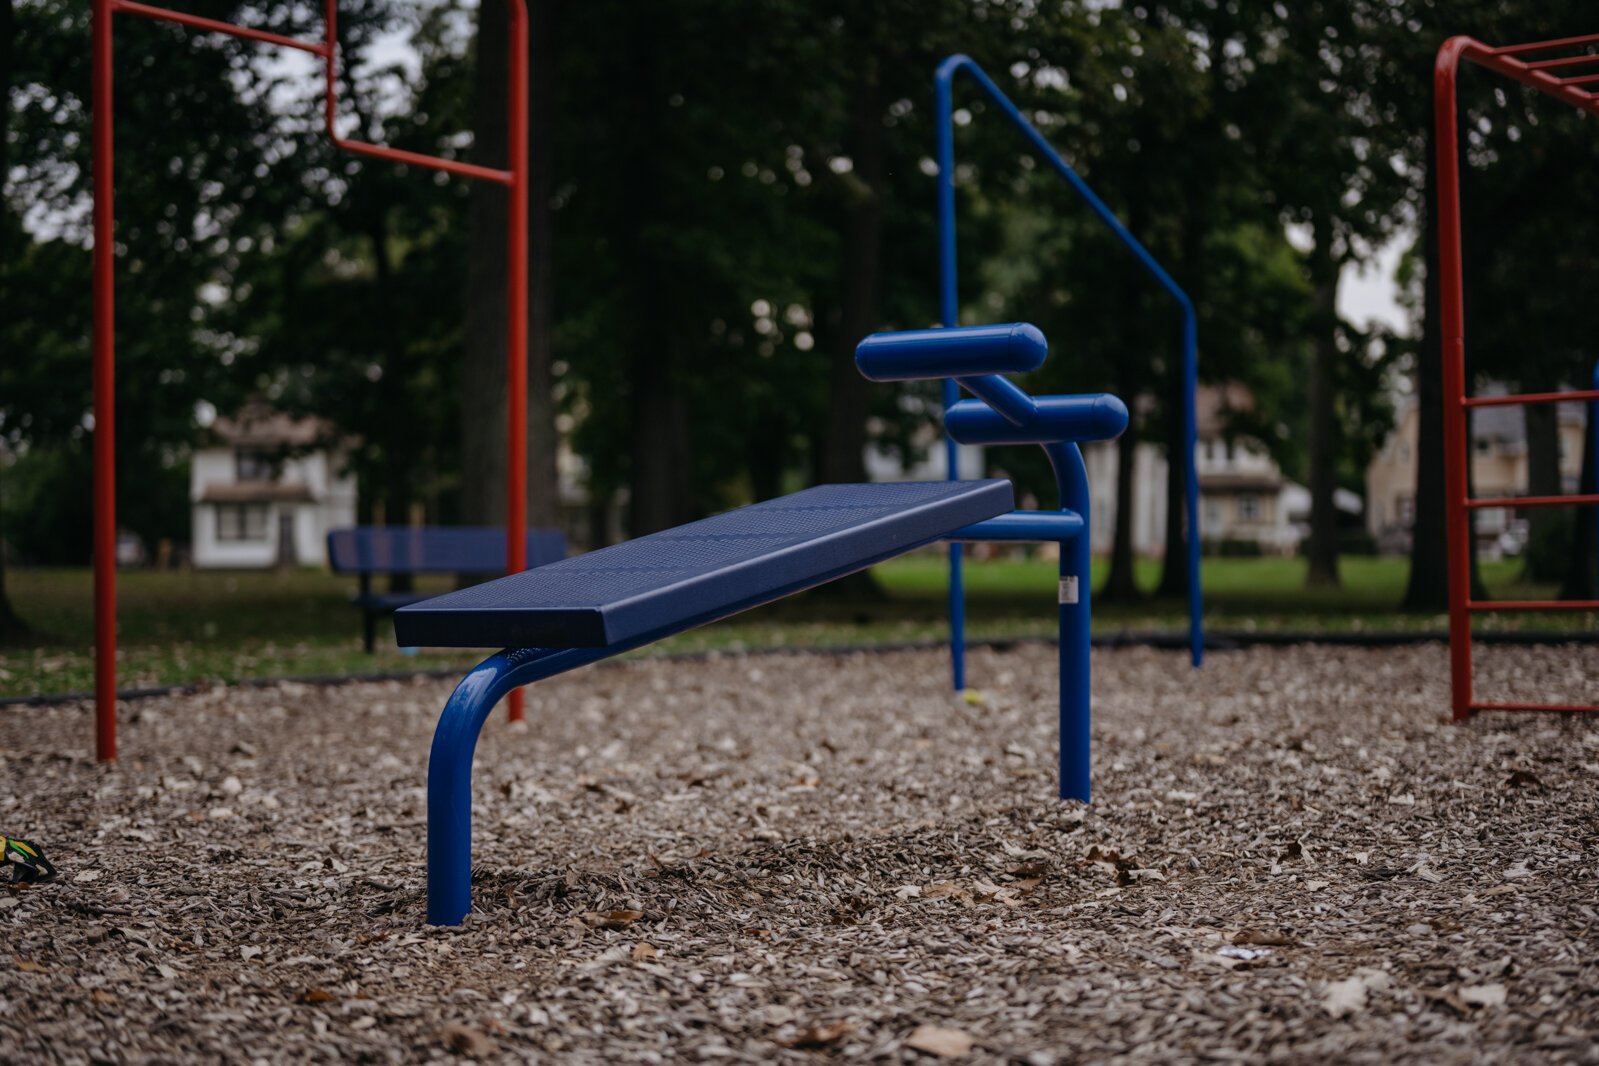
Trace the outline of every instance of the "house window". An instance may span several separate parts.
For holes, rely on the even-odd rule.
[[[275,464],[269,454],[261,451],[239,449],[235,454],[235,480],[239,482],[266,481],[275,480],[276,476]]]
[[[1410,528],[1414,521],[1414,497],[1410,495],[1398,495],[1395,501],[1400,525],[1405,528]]]
[[[1212,532],[1218,530],[1222,523],[1219,502],[1214,499],[1203,499],[1203,524],[1205,532]]]
[[[1240,522],[1251,523],[1259,521],[1260,517],[1260,498],[1254,494],[1241,494],[1237,499],[1237,512]]]
[[[216,509],[216,533],[218,542],[236,542],[263,541],[267,539],[268,523],[268,509],[265,505],[253,504],[217,504]]]

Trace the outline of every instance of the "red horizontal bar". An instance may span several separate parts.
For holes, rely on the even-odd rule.
[[[275,45],[323,56],[328,54],[326,43],[315,43],[168,9],[139,3],[134,0],[109,0],[113,10],[158,20],[168,21],[203,30]]]
[[[1565,77],[1560,79],[1561,84],[1569,86],[1588,84],[1599,82],[1599,74],[1590,74],[1581,76]]]
[[[1489,49],[1493,55],[1507,56],[1546,49],[1564,47],[1570,47],[1599,42],[1599,33],[1580,36],[1506,46]]]
[[[1466,509],[1546,507],[1563,506],[1586,506],[1599,505],[1599,495],[1590,494],[1584,495],[1574,495],[1556,496],[1535,496],[1500,498],[1487,498],[1469,499],[1464,502]]]
[[[512,184],[513,176],[510,171],[492,168],[359,141],[351,141],[334,135],[330,137],[335,146],[353,153],[426,168],[506,185]]]
[[[1592,62],[1599,62],[1599,53],[1584,53],[1575,55],[1529,62],[1525,64],[1529,69],[1545,69],[1565,66],[1580,65]]]
[[[1568,41],[1536,43],[1502,49],[1494,49],[1475,41],[1469,41],[1459,57],[1468,60],[1563,101],[1585,112],[1599,115],[1599,99],[1588,91],[1562,84],[1560,80],[1540,70],[1532,69],[1527,63],[1513,57],[1511,53],[1572,43],[1586,43],[1599,40],[1599,34],[1581,38],[1573,38]]]
[[[1505,701],[1472,702],[1468,706],[1471,711],[1527,711],[1550,712],[1588,713],[1599,712],[1599,706],[1574,704],[1517,702]]]
[[[1530,394],[1466,397],[1460,402],[1467,408],[1571,402],[1599,401],[1599,390],[1573,390],[1571,391]]]
[[[128,0],[109,0],[114,10],[250,40],[297,50],[328,58],[333,47],[331,42],[314,43],[281,35]],[[329,131],[336,146],[353,153],[506,185],[512,184],[513,176],[509,171],[359,141],[345,140]]]
[[[1488,601],[1469,600],[1466,604],[1467,609],[1473,611],[1586,611],[1599,610],[1599,601],[1587,600],[1524,601],[1520,600]]]

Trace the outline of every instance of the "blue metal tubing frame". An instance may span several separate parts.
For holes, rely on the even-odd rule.
[[[1184,367],[1185,507],[1188,520],[1188,560],[1190,649],[1193,666],[1202,665],[1204,648],[1200,564],[1200,530],[1196,451],[1195,394],[1197,387],[1197,318],[1191,299],[989,77],[971,58],[957,54],[945,59],[935,73],[936,148],[938,176],[940,316],[945,327],[958,325],[952,90],[955,75],[965,71],[1055,171],[1061,175],[1181,308]],[[953,683],[957,691],[965,687],[965,618],[961,545],[950,544],[950,604]],[[947,474],[952,479],[958,478],[956,441],[946,436]],[[943,402],[948,409],[960,396],[955,381],[944,381]],[[1086,606],[1087,569],[1083,569],[1083,601]],[[1082,550],[1087,553],[1089,538],[1082,537]],[[1085,492],[1082,513],[1087,516]]]
[[[472,769],[477,738],[497,701],[514,689],[594,662],[619,652],[618,648],[507,649],[484,660],[457,685],[442,712],[431,748],[428,773],[427,862],[427,923],[450,926],[461,924],[471,907],[471,847]]]
[[[962,541],[1056,541],[1059,546],[1058,667],[1060,680],[1059,725],[1059,796],[1063,798],[1090,802],[1091,681],[1090,668],[1091,622],[1090,583],[1091,574],[1090,497],[1086,469],[1078,444],[1070,442],[1044,442],[1043,447],[1055,472],[1061,512],[1016,511],[957,530],[947,536],[953,550]]]
[[[427,808],[427,922],[437,926],[459,926],[471,909],[472,772],[477,738],[496,704],[510,691],[650,643],[662,635],[654,632],[619,644],[595,648],[526,648],[502,650],[483,661],[456,686],[444,708],[436,728],[429,758]],[[948,538],[976,540],[1056,540],[1060,545],[1061,589],[1076,589],[1076,602],[1062,602],[1059,608],[1061,693],[1060,702],[1060,796],[1089,801],[1090,674],[1089,539],[1086,535],[1090,502],[1086,472],[1078,447],[1071,443],[1045,443],[1060,491],[1062,512],[1012,512],[956,530]]]

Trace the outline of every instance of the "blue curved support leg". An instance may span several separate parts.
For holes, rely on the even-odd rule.
[[[427,922],[432,925],[459,926],[471,908],[471,841],[472,767],[477,739],[494,706],[512,689],[597,660],[610,653],[608,649],[507,649],[484,660],[457,685],[442,711],[431,748],[428,772],[427,857]]]
[[[1090,590],[1091,576],[1090,497],[1086,469],[1079,447],[1074,442],[1045,445],[1057,481],[1062,509],[1076,512],[1082,520],[1082,533],[1059,541],[1059,645],[1060,697],[1059,726],[1059,792],[1061,799],[1091,800],[1090,768],[1091,762]]]

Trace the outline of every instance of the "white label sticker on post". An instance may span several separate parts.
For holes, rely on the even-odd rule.
[[[1061,577],[1059,584],[1059,604],[1064,605],[1074,605],[1079,602],[1078,577],[1074,576]]]

